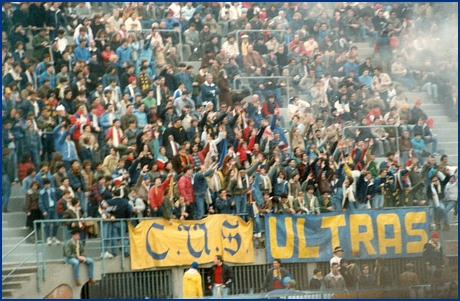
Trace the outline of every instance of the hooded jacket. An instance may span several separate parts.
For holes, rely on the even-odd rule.
[[[203,297],[203,291],[202,280],[201,276],[197,270],[193,268],[191,268],[185,272],[183,278],[183,285],[182,298],[192,298]]]

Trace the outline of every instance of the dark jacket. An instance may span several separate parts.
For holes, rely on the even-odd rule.
[[[273,278],[273,274],[274,268],[270,268],[265,276],[264,282],[262,288],[262,289],[266,291],[270,291],[274,290],[273,283],[274,279]],[[282,268],[280,268],[280,272],[281,276],[279,280],[280,281],[282,282],[282,279],[285,277],[290,276],[290,274],[286,269]]]
[[[222,263],[222,276],[223,284],[227,285],[225,286],[229,288],[230,288],[233,282],[233,272],[232,268],[224,263]],[[211,268],[211,274],[212,275],[208,276],[207,281],[208,285],[212,285],[214,280],[214,274],[216,269],[216,265],[213,265]]]

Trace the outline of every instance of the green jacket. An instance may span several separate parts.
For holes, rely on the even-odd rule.
[[[71,258],[77,258],[76,250],[76,246],[77,246],[73,240],[74,239],[70,239],[64,244],[63,249],[64,257]],[[82,240],[78,240],[79,248],[80,252],[80,256],[85,256],[85,252],[84,247],[81,241]]]

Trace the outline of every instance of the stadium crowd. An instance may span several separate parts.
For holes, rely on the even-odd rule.
[[[254,239],[264,246],[259,216],[269,213],[308,214],[359,209],[431,205],[432,215],[448,231],[448,212],[453,208],[457,213],[457,182],[444,153],[436,163],[438,141],[432,130],[433,120],[424,113],[421,99],[410,108],[404,91],[426,91],[429,100],[446,107],[451,119],[457,120],[457,68],[457,20],[455,3],[267,3],[259,2],[162,3],[122,2],[80,3],[40,2],[15,4],[4,2],[2,6],[2,200],[3,212],[7,214],[12,185],[19,184],[26,195],[24,209],[27,215],[27,226],[32,230],[35,219],[104,217],[107,237],[119,237],[123,227],[117,219],[135,217],[162,217],[167,219],[198,220],[210,214],[237,214],[246,220],[254,218]],[[82,238],[98,235],[97,224],[67,223],[69,239],[73,230],[80,229]],[[372,57],[361,57],[356,42],[367,42],[376,50]],[[46,226],[47,243],[59,243],[56,224]],[[108,241],[103,255],[110,259],[117,253]],[[187,61],[199,62],[199,71],[192,66]],[[380,165],[375,159],[379,157],[387,157]]]

